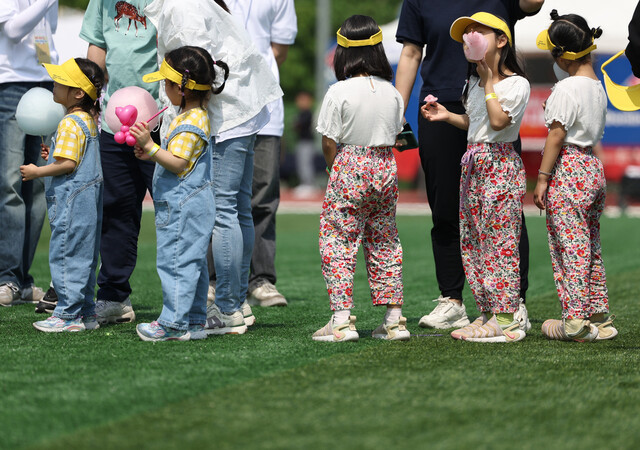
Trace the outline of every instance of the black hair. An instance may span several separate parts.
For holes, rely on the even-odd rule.
[[[72,106],[69,110],[73,108],[79,108],[92,115],[98,115],[101,110],[99,98],[105,81],[104,72],[97,64],[90,60],[85,58],[73,58],[80,69],[87,77],[91,83],[95,86],[97,98],[94,101],[87,92],[78,103]]]
[[[346,48],[338,46],[335,52],[334,59],[334,70],[337,80],[343,80],[358,75],[363,74],[380,77],[389,81],[393,79],[393,72],[386,56],[381,42],[372,46],[352,47]],[[353,15],[344,21],[340,29],[340,34],[346,38],[352,40],[362,40],[367,39],[380,31],[379,27],[372,17],[361,15]]]
[[[499,29],[491,28],[498,38],[503,35],[507,41],[505,45],[501,50],[498,66],[498,72],[501,77],[504,78],[508,77],[503,68],[506,67],[511,72],[522,77],[527,78],[526,74],[517,55],[515,48],[515,43],[513,46],[505,32]],[[477,65],[474,63],[468,63],[467,76],[467,83],[464,88],[462,98],[463,103],[466,103],[470,87],[469,83],[472,75],[477,77]],[[501,20],[506,23],[506,21],[500,17],[496,16]]]
[[[218,5],[228,13],[230,13],[230,11],[226,4],[224,0],[214,0],[217,5]]]
[[[574,14],[558,15],[557,9],[553,9],[550,14],[553,21],[548,30],[549,38],[555,47],[551,51],[553,57],[558,58],[566,51],[578,53],[586,49],[592,45],[593,39],[601,37],[602,32],[601,28],[590,28],[586,20],[581,16]],[[582,62],[590,60],[590,54],[588,54],[576,60]]]
[[[229,68],[227,64],[222,61],[214,61],[210,54],[204,48],[193,46],[184,46],[168,52],[165,58],[170,65],[177,71],[182,74],[182,80],[180,85],[180,89],[183,94],[183,98],[180,106],[182,110],[185,105],[185,89],[190,97],[194,96],[200,99],[200,106],[204,109],[211,93],[218,94],[223,91],[227,79],[229,75]],[[198,84],[208,85],[212,86],[211,90],[190,90],[185,86],[189,80],[193,80]],[[222,82],[218,88],[213,87],[217,84],[215,66],[222,69],[223,73]]]

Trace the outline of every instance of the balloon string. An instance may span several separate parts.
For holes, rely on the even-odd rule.
[[[145,122],[147,123],[151,122],[154,119],[161,114],[167,109],[168,109],[168,106],[165,107],[159,111],[149,119]]]

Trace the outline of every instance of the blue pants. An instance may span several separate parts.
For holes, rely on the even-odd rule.
[[[101,264],[98,279],[99,290],[96,299],[124,302],[132,292],[129,279],[135,267],[137,258],[137,246],[142,210],[142,205],[147,189],[152,193],[152,182],[155,163],[136,159],[132,148],[125,144],[117,144],[111,134],[102,131],[100,138],[101,161],[104,180],[103,219],[100,250]]]

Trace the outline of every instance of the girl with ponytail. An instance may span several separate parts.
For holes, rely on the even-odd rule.
[[[604,317],[609,311],[605,272],[601,252],[599,220],[604,208],[606,187],[602,163],[593,153],[593,147],[603,136],[606,116],[607,100],[605,92],[592,67],[591,52],[597,48],[593,41],[602,34],[601,28],[590,28],[584,18],[575,14],[559,15],[555,9],[551,13],[552,25],[537,36],[537,47],[550,51],[555,61],[556,71],[562,78],[554,87],[545,107],[545,123],[549,129],[534,195],[534,202],[541,210],[546,209],[547,228],[554,278],[562,309],[562,320],[549,319],[542,324],[542,333],[550,339],[578,341],[582,342],[614,338],[618,334],[612,323],[615,316]]]

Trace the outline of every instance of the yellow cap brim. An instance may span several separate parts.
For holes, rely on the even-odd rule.
[[[474,13],[471,17],[464,16],[457,19],[453,22],[450,28],[450,36],[457,42],[463,43],[462,37],[467,27],[472,24],[480,24],[493,29],[499,29],[505,33],[511,45],[513,45],[511,33],[506,23],[505,23],[497,17],[489,13],[483,12]]]
[[[628,86],[622,86],[612,81],[605,70],[605,66],[615,59],[621,56],[625,52],[622,50],[601,65],[601,69],[603,73],[607,94],[612,105],[618,109],[624,111],[633,111],[640,110],[640,85]]]
[[[83,73],[73,58],[60,65],[57,65],[45,63],[42,64],[47,71],[52,80],[62,85],[66,86],[79,88],[89,95],[93,100],[97,100],[97,94],[95,86],[90,81],[87,76]]]
[[[536,39],[536,44],[539,49],[544,50],[551,50],[555,47],[551,42],[549,38],[548,32],[547,28],[539,33]]]
[[[157,72],[150,73],[143,76],[142,79],[145,83],[151,83],[160,81],[167,78],[159,71],[155,71]]]
[[[163,60],[158,71],[147,74],[142,77],[142,80],[147,83],[157,82],[166,79],[170,80],[178,84],[181,84],[183,75],[170,66],[166,60]],[[185,88],[195,90],[207,91],[211,89],[210,85],[197,84],[195,81],[190,79],[185,83]]]

